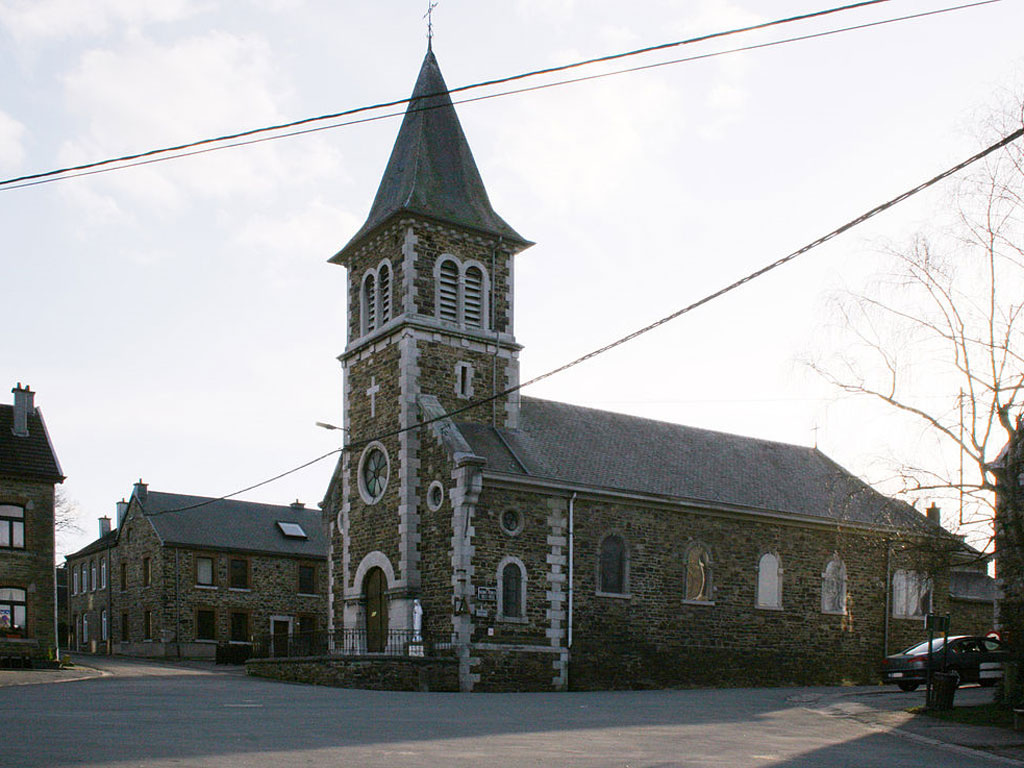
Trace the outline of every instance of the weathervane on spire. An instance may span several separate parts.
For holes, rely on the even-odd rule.
[[[428,50],[432,50],[432,39],[433,35],[432,22],[432,13],[434,9],[438,4],[438,0],[428,0],[428,8],[426,13],[423,18],[426,18],[428,22]]]

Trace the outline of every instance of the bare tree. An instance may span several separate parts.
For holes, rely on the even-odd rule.
[[[810,367],[844,392],[873,399],[920,426],[935,450],[923,452],[924,460],[904,460],[894,469],[909,499],[940,499],[944,508],[957,510],[959,528],[985,532],[990,544],[995,508],[995,475],[991,465],[1013,436],[1024,395],[1024,149],[1019,140],[982,160],[956,187],[950,207],[953,214],[904,246],[886,248],[890,267],[864,291],[842,293],[833,299],[840,337],[831,344],[836,353],[810,362]],[[1024,103],[1017,99],[1013,110],[1004,111],[985,128],[1003,137],[1024,123]]]
[[[81,529],[78,523],[80,511],[77,503],[68,497],[63,488],[57,487],[55,491],[54,514],[54,525],[55,535],[59,538],[81,533]]]

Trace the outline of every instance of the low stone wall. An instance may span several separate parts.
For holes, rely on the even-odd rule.
[[[473,675],[473,692],[501,692],[552,691],[561,690],[558,680],[561,676],[559,666],[561,655],[558,648],[518,647],[514,646],[504,647],[497,644],[475,643],[470,646],[470,669]]]
[[[285,681],[338,687],[396,691],[459,691],[458,661],[454,658],[385,657],[375,658],[363,656],[317,657],[274,659],[251,659],[246,662],[246,670],[249,675]]]

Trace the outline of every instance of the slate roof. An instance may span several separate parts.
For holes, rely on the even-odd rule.
[[[366,222],[346,246],[329,260],[334,263],[344,263],[349,249],[365,235],[397,212],[410,212],[461,225],[523,244],[529,244],[493,210],[470,148],[462,129],[434,54],[428,49],[395,143]]]
[[[328,548],[320,510],[231,500],[212,500],[207,497],[148,491],[141,508],[154,527],[163,544],[222,550],[234,550],[325,559]],[[285,537],[277,525],[277,521],[299,523],[309,538],[301,539]]]
[[[65,559],[69,561],[80,557],[111,548],[116,546],[118,531],[115,529],[102,536],[85,547],[71,554],[67,555]]]
[[[594,488],[650,495],[673,501],[873,525],[894,526],[938,534],[941,530],[910,506],[880,494],[814,448],[774,442],[532,398],[523,398],[521,403],[520,426],[516,431],[469,423],[457,424],[475,453],[487,459],[486,471]]]
[[[0,474],[10,476],[26,477],[60,483],[64,478],[62,471],[48,435],[40,409],[36,408],[28,417],[28,436],[21,437],[13,435],[14,409],[12,405],[0,404]]]

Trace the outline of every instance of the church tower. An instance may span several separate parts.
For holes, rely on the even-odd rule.
[[[346,267],[348,286],[348,343],[340,359],[344,374],[343,405],[347,444],[328,493],[328,509],[338,512],[332,521],[332,624],[335,629],[365,630],[369,651],[386,640],[388,630],[411,630],[418,610],[422,575],[420,526],[429,501],[432,510],[445,491],[424,486],[422,445],[432,437],[414,426],[441,413],[459,411],[457,419],[501,428],[517,426],[519,402],[517,394],[488,399],[518,383],[518,352],[513,330],[513,255],[531,245],[493,210],[433,52],[428,48],[409,105],[365,224],[329,262]]]

